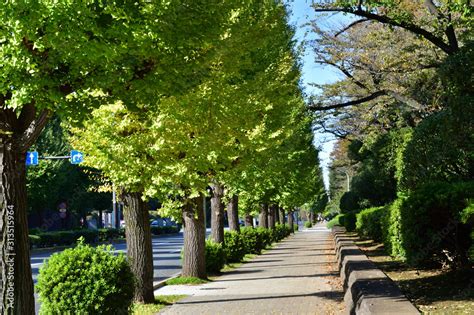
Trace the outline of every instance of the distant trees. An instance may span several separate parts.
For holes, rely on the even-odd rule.
[[[315,27],[318,37],[314,43],[317,61],[337,68],[346,77],[338,83],[322,85],[323,93],[310,107],[316,110],[320,128],[332,133],[339,138],[330,176],[336,180],[332,193],[339,195],[329,205],[339,204],[340,208],[352,214],[365,208],[393,204],[382,211],[388,213],[390,225],[384,225],[385,232],[391,232],[388,243],[398,248],[392,252],[414,262],[423,260],[412,258],[423,253],[413,251],[415,240],[422,247],[437,236],[426,232],[426,237],[419,237],[419,226],[445,228],[449,224],[462,232],[454,236],[457,250],[446,249],[447,260],[451,260],[453,265],[465,260],[468,238],[467,231],[472,230],[472,221],[459,219],[460,212],[467,211],[471,202],[463,196],[471,195],[467,188],[474,177],[473,140],[474,121],[472,115],[474,108],[472,85],[473,56],[472,27],[472,8],[467,1],[342,1],[321,1],[314,4],[315,12],[341,12],[351,14],[359,18],[338,32],[325,31]],[[351,179],[349,193],[340,183],[344,182],[340,173],[351,165],[356,172]],[[446,194],[441,197],[427,194],[433,187]],[[448,206],[441,201],[446,196],[453,198]],[[423,215],[414,215],[413,202]],[[433,252],[422,259],[429,262]],[[436,221],[441,216],[450,220]],[[450,241],[443,240],[444,247]]]

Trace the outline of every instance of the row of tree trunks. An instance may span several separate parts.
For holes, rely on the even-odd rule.
[[[123,198],[125,209],[124,214],[124,218],[126,225],[126,233],[127,253],[130,264],[136,279],[136,287],[134,301],[141,303],[154,303],[153,276],[153,266],[152,243],[147,203],[142,198],[142,194],[138,193],[124,193]]]
[[[195,277],[203,279],[207,279],[205,256],[205,230],[204,219],[203,196],[192,200],[188,200],[183,209],[184,243],[183,252],[182,277]]]
[[[224,243],[224,205],[222,201],[224,194],[224,187],[219,184],[215,184],[210,188],[212,189],[211,204],[211,236],[213,241],[217,243]]]
[[[248,213],[245,216],[245,226],[248,227],[254,227],[253,222],[253,216]]]
[[[275,211],[275,218],[276,224],[281,224],[280,219],[280,207],[277,205],[276,204]]]
[[[259,223],[259,227],[268,228],[268,204],[266,203],[262,203],[260,208]]]
[[[279,220],[281,224],[285,224],[285,212],[283,207],[280,207],[279,216]]]
[[[269,207],[268,216],[268,227],[272,229],[275,229],[276,219],[276,209],[278,206],[274,204],[273,204]]]
[[[31,315],[35,314],[34,303],[32,272],[30,262],[30,253],[28,235],[26,181],[26,152],[21,150],[12,136],[2,134],[0,140],[0,244],[2,253],[1,258],[1,270],[0,289],[2,302],[0,306],[0,314],[21,314]]]
[[[292,210],[288,210],[288,223],[290,227],[291,232],[294,233],[294,221],[293,212]]]
[[[233,195],[229,202],[227,206],[227,213],[229,225],[229,229],[232,231],[240,232],[239,216],[238,211],[238,197],[237,195]]]

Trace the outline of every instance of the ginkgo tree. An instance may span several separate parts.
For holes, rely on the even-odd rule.
[[[187,88],[207,71],[205,56],[211,53],[211,42],[221,37],[223,21],[227,20],[231,7],[227,4],[212,3],[205,1],[191,1],[187,4],[162,2],[104,2],[98,1],[62,2],[45,0],[33,3],[19,2],[3,2],[0,6],[0,54],[2,61],[0,68],[0,161],[1,165],[0,197],[1,219],[5,227],[11,222],[10,226],[1,230],[2,268],[1,292],[2,298],[2,311],[20,314],[34,314],[33,284],[29,256],[26,207],[25,153],[38,137],[50,117],[54,113],[78,123],[93,108],[102,103],[110,103],[126,90],[129,98],[147,97],[179,91]],[[8,235],[13,233],[15,242],[8,243]],[[173,78],[172,82],[158,79],[162,77]],[[9,264],[14,265],[13,272],[8,271]]]
[[[146,98],[142,100],[125,92],[122,100],[102,107],[95,111],[83,127],[74,130],[74,143],[87,153],[86,163],[99,169],[118,187],[123,188],[123,198],[128,206],[125,212],[136,216],[130,217],[126,214],[127,238],[140,240],[132,252],[138,253],[132,261],[141,272],[139,285],[141,292],[150,291],[150,274],[142,271],[152,269],[152,260],[149,255],[151,244],[147,230],[145,199],[152,197],[159,198],[163,205],[162,214],[183,219],[185,232],[183,264],[183,275],[205,278],[204,249],[204,228],[202,214],[202,197],[206,194],[208,186],[237,164],[242,152],[253,152],[262,142],[254,142],[262,128],[261,118],[271,112],[272,106],[266,99],[277,91],[285,76],[278,75],[279,65],[284,59],[291,35],[287,30],[284,7],[280,4],[272,3],[248,2],[234,9],[226,24],[227,30],[215,44],[208,71],[196,86],[191,86],[184,92],[158,95],[155,99]],[[288,106],[286,101],[280,103],[281,110]],[[292,84],[296,85],[297,80],[293,74]],[[272,122],[276,130],[279,126],[277,122]]]

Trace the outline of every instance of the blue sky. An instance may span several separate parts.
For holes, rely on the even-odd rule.
[[[315,1],[309,0],[288,0],[286,1],[291,9],[290,20],[290,24],[296,26],[296,32],[295,37],[300,44],[303,39],[310,39],[314,38],[314,34],[312,34],[310,28],[303,26],[308,22],[316,20],[320,27],[327,28],[340,29],[342,25],[350,21],[349,17],[340,14],[325,16],[320,16],[316,19],[316,15],[310,4]],[[341,78],[341,74],[331,67],[319,65],[314,62],[314,55],[310,49],[308,49],[302,59],[302,83],[305,88],[306,93],[311,94],[316,94],[320,92],[309,84],[313,83],[321,84],[334,82]],[[329,156],[334,144],[334,137],[328,134],[323,134],[317,133],[315,136],[315,145],[321,149],[319,157],[323,168],[323,174],[326,187],[328,187],[329,178],[328,177],[328,168]]]

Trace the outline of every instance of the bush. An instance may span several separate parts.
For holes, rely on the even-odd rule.
[[[41,239],[38,235],[29,235],[29,239],[30,249],[33,246],[39,246]]]
[[[283,239],[291,234],[291,231],[289,225],[285,224],[277,224],[273,232],[275,235],[276,242],[277,241],[279,241]]]
[[[304,225],[306,228],[311,228],[312,227],[312,223],[310,221],[306,221]]]
[[[264,244],[262,243],[260,237],[259,239],[257,229],[250,227],[245,227],[241,229],[241,235],[244,242],[246,253],[255,254],[260,254],[262,249],[264,248]]]
[[[125,238],[125,231],[124,229],[106,228],[102,228],[98,230],[99,236],[99,241],[109,241],[115,239],[121,238]]]
[[[221,269],[222,269],[226,262],[226,253],[222,244],[215,243],[211,240],[206,240],[205,250],[206,256],[206,269],[207,273],[219,273]]]
[[[255,229],[257,233],[257,238],[259,239],[259,243],[261,246],[261,250],[265,249],[266,247],[271,245],[274,241],[273,237],[273,233],[271,229],[258,227],[260,228]]]
[[[165,234],[178,233],[179,231],[179,227],[175,226],[152,226],[151,229],[151,233],[154,235],[160,235]]]
[[[330,221],[327,224],[327,228],[331,228],[335,225],[343,226],[345,227],[347,231],[353,231],[355,228],[356,217],[355,214],[351,213],[346,213],[348,214],[340,214],[335,217]]]
[[[388,253],[392,256],[401,258],[405,259],[406,255],[405,250],[403,246],[403,236],[401,230],[401,206],[406,198],[407,197],[401,194],[389,207],[388,222],[388,226],[387,235],[384,241],[385,247]]]
[[[468,260],[468,251],[471,244],[471,236],[472,224],[466,224],[461,221],[461,214],[468,205],[469,199],[474,198],[474,181],[454,183],[437,182],[424,185],[409,195],[400,205],[400,227],[401,241],[405,254],[407,262],[412,265],[423,265],[434,262],[450,265],[466,264]]]
[[[377,242],[381,242],[386,238],[387,234],[389,215],[389,206],[385,207],[376,207],[365,209],[356,215],[356,230],[361,236],[370,238]]]
[[[359,197],[356,193],[352,191],[349,191],[344,193],[341,197],[339,206],[342,213],[346,214],[354,211],[360,208],[358,204],[359,202]]]
[[[36,288],[41,300],[41,314],[74,314],[79,310],[86,314],[126,314],[131,305],[134,292],[134,277],[126,259],[123,254],[114,255],[111,247],[100,246],[96,248],[88,245],[84,245],[82,241],[78,246],[52,255],[40,269]]]
[[[85,229],[83,230],[54,231],[50,232],[41,232],[36,235],[40,238],[38,239],[36,245],[40,247],[65,246],[71,245],[77,242],[80,237],[83,237],[86,243],[93,243],[97,241],[98,237],[98,231]]]
[[[240,262],[247,253],[246,245],[242,235],[234,231],[225,231],[224,236],[224,241],[227,261],[231,263]]]

